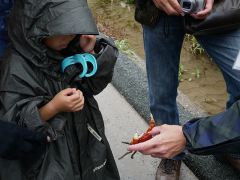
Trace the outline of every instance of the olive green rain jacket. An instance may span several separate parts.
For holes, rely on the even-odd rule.
[[[61,68],[61,63],[64,58],[83,52],[79,46],[79,38],[81,34],[98,34],[97,28],[86,0],[17,0],[10,12],[8,18],[8,23],[9,35],[11,42],[7,47],[3,55],[0,59],[0,119],[11,122],[16,123],[21,127],[47,134],[51,138],[51,142],[42,145],[33,152],[21,159],[15,160],[8,160],[0,159],[0,180],[115,180],[120,179],[116,165],[109,145],[104,133],[104,123],[96,101],[93,96],[101,92],[107,85],[111,81],[114,67],[118,54],[118,50],[112,40],[105,38],[97,39],[95,49],[98,68],[96,74],[91,77],[85,77],[80,79],[78,75],[81,74],[82,70],[79,64],[68,66],[63,74]],[[69,87],[80,89],[83,93],[85,98],[85,102],[83,110],[76,112],[61,112],[46,122],[42,120],[38,108],[49,102],[58,92]],[[42,38],[72,34],[77,34],[76,38],[70,42],[67,48],[61,51],[59,55],[42,43]],[[90,131],[92,128],[99,137],[97,138]]]

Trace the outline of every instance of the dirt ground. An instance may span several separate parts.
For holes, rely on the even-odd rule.
[[[205,114],[212,115],[224,111],[227,99],[228,99],[229,95],[226,91],[226,87],[225,82],[219,69],[215,63],[204,53],[198,54],[194,54],[192,51],[194,45],[190,42],[192,37],[187,37],[184,41],[180,61],[182,68],[183,75],[180,75],[180,79],[184,80],[180,82],[179,89],[179,94],[178,101],[190,111],[194,114],[201,115]],[[136,54],[137,60],[133,60],[145,71],[145,65],[144,60],[145,58],[143,46],[142,31],[141,25],[134,20],[134,5],[128,5],[119,0],[105,1],[105,2],[97,0],[88,0],[88,2],[98,26],[100,32],[115,40],[122,40],[127,39],[130,45],[130,47]],[[190,77],[192,81],[189,81]]]

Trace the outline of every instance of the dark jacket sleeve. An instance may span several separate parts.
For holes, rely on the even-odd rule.
[[[22,108],[22,109],[20,113],[20,118],[18,122],[18,124],[20,127],[35,131],[41,132],[50,136],[51,141],[63,136],[63,129],[67,120],[63,114],[59,113],[57,114],[46,122],[47,121],[42,120],[41,115],[39,111],[39,108],[45,105],[49,102],[50,102],[52,98],[50,97],[38,96],[33,98]]]
[[[99,94],[111,81],[113,76],[114,68],[119,53],[117,48],[112,40],[108,38],[99,38],[96,43],[95,50],[95,55],[97,62],[97,64],[98,68],[96,73],[92,77],[86,78],[86,81],[89,87],[93,93],[93,95]]]
[[[186,148],[190,153],[194,154],[203,155],[228,153],[239,153],[240,145],[240,100],[232,105],[229,109],[225,111],[215,115],[203,118],[195,118],[186,123],[183,127],[183,132],[185,136],[187,141]]]

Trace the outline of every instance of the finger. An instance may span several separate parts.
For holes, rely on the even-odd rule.
[[[72,93],[73,93],[73,88],[68,88],[63,90],[62,91],[63,95],[66,96]]]
[[[206,9],[202,11],[199,11],[196,15],[197,17],[201,17],[208,16],[210,14],[211,10],[207,9]]]
[[[196,19],[206,19],[211,12],[212,10],[213,2],[209,0],[210,1],[207,1],[206,5],[204,10],[200,11],[196,14],[189,14]]]
[[[141,151],[145,149],[144,147],[144,143],[139,143],[141,144],[137,144],[131,145],[127,147],[127,151]]]
[[[178,8],[175,4],[173,8],[172,4],[174,3],[170,4],[168,1],[163,7],[163,10],[169,15],[178,15],[176,16],[180,15],[180,11],[179,13],[176,9],[174,9],[175,6],[178,10]]]
[[[84,97],[82,92],[78,90],[75,92],[76,93],[72,95],[70,100],[71,100],[74,105],[74,106],[78,104],[83,104],[84,102]]]
[[[76,88],[72,88],[72,93],[75,94],[76,92]]]
[[[86,43],[87,37],[87,35],[81,35],[80,38],[81,43]]]
[[[153,143],[151,138],[150,140],[149,140],[145,142],[133,145],[128,146],[127,149],[129,151],[145,151],[145,152],[155,146],[154,141]]]
[[[78,111],[83,109],[84,105],[84,98],[82,101],[74,106],[74,111]]]
[[[82,110],[84,107],[84,105],[83,105],[79,107],[74,110],[74,112],[76,112]]]
[[[155,127],[148,133],[154,136],[155,135],[157,135],[161,133],[161,126],[157,126]]]
[[[203,16],[199,16],[195,14],[189,14],[195,19],[206,19],[208,15],[208,14]]]
[[[32,131],[27,129],[23,129],[22,132],[23,132],[23,136],[25,140],[37,143],[47,143],[47,136],[45,134],[38,132]]]
[[[84,105],[85,101],[85,99],[83,95],[81,99],[80,97],[81,102],[79,103],[82,105]]]
[[[79,90],[78,90],[74,92],[76,93],[74,95],[73,93],[70,97],[69,95],[69,100],[73,102],[75,104],[77,104],[81,101],[80,96],[81,98],[81,94]]]
[[[82,100],[78,100],[74,106],[73,109],[75,109],[79,108],[79,107],[84,105],[84,99]]]
[[[157,153],[155,154],[151,154],[152,157],[157,158],[170,159],[171,159],[175,156],[170,156],[167,154],[161,154]]]
[[[87,35],[84,35],[80,36],[80,42],[79,42],[81,47],[83,48],[83,47],[87,45],[88,41]]]
[[[82,101],[83,97],[83,93],[79,90],[77,90],[75,94],[76,94],[77,98],[78,101],[79,99],[79,102]]]
[[[158,158],[163,158],[165,157],[161,154],[155,153],[157,154],[151,154],[150,153],[151,157]]]
[[[213,4],[213,1],[211,0],[212,1],[208,0],[206,3],[205,9],[201,11],[200,10],[197,14],[197,16],[205,16],[211,13]]]
[[[49,136],[47,136],[47,142],[50,142],[51,140]]]
[[[177,0],[173,0],[175,1],[170,1],[171,6],[180,14],[183,12],[181,8],[181,6],[178,2]]]
[[[79,93],[79,98],[82,99],[83,98],[83,94],[82,91],[78,90],[77,92]]]
[[[96,36],[94,35],[89,35],[90,40],[95,44],[96,40]]]

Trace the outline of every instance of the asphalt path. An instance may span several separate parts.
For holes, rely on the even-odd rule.
[[[137,112],[147,123],[149,123],[150,117],[149,103],[147,81],[147,77],[145,72],[135,63],[120,51],[119,57],[115,66],[114,74],[112,82],[113,85],[118,91],[126,100]],[[187,153],[183,161],[192,172],[201,180],[235,180],[240,179],[236,174],[234,169],[230,166],[222,163],[218,161],[212,156],[198,156],[191,154],[187,152]],[[189,111],[185,109],[182,105],[178,103],[178,108],[180,117],[180,121],[181,125],[182,125],[194,117]]]

